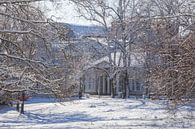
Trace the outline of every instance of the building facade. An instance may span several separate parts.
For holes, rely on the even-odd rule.
[[[110,76],[108,72],[105,71],[109,71],[109,63],[105,62],[107,61],[103,61],[101,62],[100,62],[94,66],[87,69],[83,77],[83,87],[84,93],[86,93],[94,95],[111,95],[112,90],[114,90],[114,92],[113,92],[115,96],[121,97],[121,96],[125,89],[124,88],[126,84],[125,79],[125,75],[123,71],[122,70],[116,74],[113,78],[114,79],[110,79]],[[129,96],[141,96],[145,93],[145,89],[144,85],[145,81],[144,76],[144,69],[141,67],[131,67],[129,68],[130,72],[128,87]]]

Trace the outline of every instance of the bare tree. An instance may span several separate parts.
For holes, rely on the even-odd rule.
[[[185,102],[190,99],[194,96],[194,62],[195,62],[193,53],[194,49],[194,3],[191,1],[180,0],[182,1],[174,0],[166,1],[164,0],[160,1],[156,0],[152,0],[146,4],[148,4],[148,8],[154,8],[147,13],[151,16],[147,19],[152,22],[150,22],[150,28],[152,37],[153,37],[151,41],[147,41],[145,42],[148,58],[146,61],[148,74],[149,76],[148,81],[150,82],[149,86],[150,92],[151,92],[158,96],[162,96],[167,98],[176,104],[180,102]]]
[[[76,80],[79,73],[78,71],[80,67],[73,65],[74,59],[68,59],[64,54],[63,58],[59,59],[54,56],[55,52],[54,50],[55,42],[61,42],[67,40],[67,35],[69,31],[64,25],[58,24],[53,21],[46,18],[41,10],[35,6],[33,2],[41,0],[8,0],[0,2],[0,62],[0,96],[2,101],[11,100],[19,100],[18,94],[24,98],[24,92],[30,92],[34,94],[46,94],[52,95],[59,98],[62,98],[73,93],[78,83]],[[58,50],[60,54],[58,55],[63,55],[63,50]],[[82,62],[80,59],[78,62]],[[71,79],[70,76],[74,76]]]
[[[110,68],[107,72],[112,84],[112,82],[115,77],[116,80],[116,75],[121,73],[125,73],[125,84],[123,88],[123,98],[128,97],[129,91],[129,82],[130,72],[129,70],[131,66],[132,62],[131,56],[133,47],[131,46],[136,44],[138,37],[138,32],[142,30],[144,26],[144,25],[143,21],[140,21],[141,16],[139,12],[139,6],[141,6],[141,2],[139,2],[135,0],[131,1],[132,0],[118,0],[113,2],[106,0],[107,1],[97,0],[92,1],[88,0],[71,0],[77,7],[77,9],[81,17],[83,17],[88,20],[99,23],[99,25],[103,26],[104,27],[107,34],[106,38],[108,46],[108,50],[110,54],[109,57]],[[114,90],[116,86],[112,86],[112,97],[114,94]],[[122,66],[123,68],[120,67]]]

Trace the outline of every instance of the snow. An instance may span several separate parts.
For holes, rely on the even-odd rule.
[[[116,129],[120,128],[125,129],[181,129],[179,128],[194,129],[195,127],[195,122],[193,117],[195,114],[195,105],[189,106],[180,107],[178,113],[174,116],[167,111],[165,106],[165,102],[161,101],[144,100],[140,99],[138,100],[134,99],[130,99],[126,100],[114,98],[114,99],[107,97],[101,97],[99,98],[90,96],[90,98],[86,98],[79,100],[64,102],[62,104],[58,103],[51,99],[45,98],[33,98],[26,102],[25,106],[25,110],[26,110],[24,115],[19,114],[14,108],[0,108],[0,128],[3,129],[11,128],[12,129],[48,129],[46,128],[55,129],[82,129],[87,128],[98,129],[103,128],[107,129],[109,128]]]

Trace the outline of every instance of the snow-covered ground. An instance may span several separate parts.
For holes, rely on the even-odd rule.
[[[43,129],[47,128],[52,129],[52,128],[59,129],[108,129],[164,129],[181,129],[179,128],[195,129],[195,106],[189,106],[181,107],[175,117],[169,113],[165,109],[165,105],[162,101],[140,100],[130,99],[126,100],[120,99],[114,99],[106,97],[101,97],[100,99],[95,97],[91,97],[80,100],[76,100],[62,103],[63,105],[52,100],[48,99],[34,98],[29,100],[25,106],[25,114],[21,115],[12,108],[5,108],[0,107],[0,129],[8,128],[13,129],[24,129],[28,128],[39,129]]]

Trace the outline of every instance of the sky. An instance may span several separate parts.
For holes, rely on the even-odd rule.
[[[91,22],[83,18],[79,17],[79,15],[75,9],[77,7],[72,3],[71,3],[67,0],[55,0],[55,2],[46,1],[44,2],[38,2],[38,6],[43,10],[48,18],[52,18],[54,20],[58,22],[62,22],[74,24],[83,25],[97,25],[97,23],[93,22]],[[109,3],[113,6],[114,6],[118,3],[117,0],[108,0]]]
[[[58,1],[54,3],[47,1],[45,2],[40,2],[38,5],[45,13],[48,18],[52,18],[54,20],[58,22],[62,22],[74,24],[85,25],[93,25],[96,23],[93,23],[84,19],[84,18],[79,17],[79,14],[76,12],[75,7],[73,4],[67,1]]]

